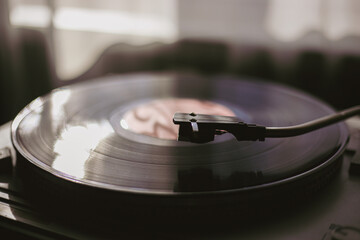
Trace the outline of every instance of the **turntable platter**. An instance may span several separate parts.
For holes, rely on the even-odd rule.
[[[293,179],[313,171],[337,158],[346,143],[347,133],[342,123],[297,137],[280,139],[269,139],[264,142],[238,142],[228,136],[221,136],[215,142],[201,145],[154,137],[132,131],[123,126],[124,116],[130,111],[155,101],[163,101],[165,109],[168,101],[181,101],[185,99],[191,99],[199,104],[211,103],[249,123],[254,123],[266,126],[284,126],[302,123],[335,112],[330,107],[318,100],[298,91],[281,86],[258,81],[248,81],[223,77],[210,79],[197,78],[189,76],[179,77],[164,75],[134,75],[122,77],[109,77],[58,89],[43,97],[36,99],[17,116],[12,125],[12,139],[17,149],[24,158],[33,165],[56,177],[78,184],[117,191],[151,194],[172,194],[231,191],[262,187]],[[175,104],[171,105],[170,116],[177,111],[184,111],[181,105],[178,110]]]

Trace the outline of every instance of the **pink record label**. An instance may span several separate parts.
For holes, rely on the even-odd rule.
[[[172,120],[174,113],[179,112],[189,113],[194,112],[200,114],[222,115],[227,116],[235,116],[235,114],[228,108],[221,104],[209,101],[204,101],[193,99],[158,99],[134,108],[127,112],[125,114],[121,122],[122,127],[133,132],[162,139],[176,140],[179,126],[172,123]]]

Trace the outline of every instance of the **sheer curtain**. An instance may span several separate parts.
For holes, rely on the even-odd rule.
[[[266,26],[269,34],[277,40],[282,41],[294,41],[302,37],[310,31],[318,31],[331,41],[341,40],[340,39],[351,36],[355,36],[360,37],[360,1],[356,0],[279,0],[270,0],[269,2]]]
[[[14,27],[22,26],[48,30],[50,37],[58,76],[62,79],[73,79],[88,69],[105,49],[114,43],[126,43],[141,45],[155,42],[166,43],[172,42],[182,38],[216,40],[239,45],[252,45],[256,47],[283,48],[297,48],[301,49],[310,47],[326,48],[325,45],[353,53],[360,53],[359,41],[360,33],[360,0],[354,0],[207,0],[76,0],[9,0],[10,22]]]
[[[119,42],[133,44],[146,44],[154,42],[170,42],[175,40],[177,34],[176,19],[176,0],[104,0],[100,1],[94,0],[80,0],[76,1],[68,0],[12,0],[9,2],[10,10],[10,22],[14,27],[19,26],[36,28],[50,31],[50,36],[57,73],[60,79],[71,79],[79,75],[89,68],[104,50],[111,45]]]

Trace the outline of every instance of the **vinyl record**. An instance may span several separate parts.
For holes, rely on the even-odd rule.
[[[35,100],[19,113],[12,125],[12,139],[21,160],[26,166],[25,172],[32,171],[30,179],[46,179],[46,183],[36,184],[46,186],[56,192],[59,184],[64,191],[60,194],[70,194],[73,200],[78,188],[91,193],[101,192],[97,199],[105,198],[107,193],[112,194],[111,198],[124,195],[148,201],[144,204],[172,205],[201,206],[223,202],[222,196],[226,196],[224,203],[237,201],[244,195],[248,196],[254,191],[258,192],[276,194],[276,187],[285,186],[290,189],[294,188],[297,183],[314,176],[320,179],[325,179],[343,151],[348,137],[347,131],[343,123],[334,125],[296,137],[277,139],[267,139],[263,142],[239,142],[230,135],[217,136],[214,142],[203,144],[176,141],[176,127],[172,122],[172,116],[176,111],[224,115],[234,115],[244,122],[267,126],[287,126],[303,123],[334,112],[332,108],[315,98],[293,89],[267,82],[227,77],[200,78],[196,76],[156,74],[111,76],[54,90],[49,94]],[[310,185],[318,181],[306,180],[303,184]],[[305,186],[296,185],[298,191]]]

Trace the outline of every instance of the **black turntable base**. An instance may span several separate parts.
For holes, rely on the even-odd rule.
[[[349,176],[349,163],[358,156],[360,145],[358,140],[359,124],[352,122],[350,134],[344,123],[337,124],[296,137],[277,139],[268,139],[263,142],[240,142],[228,135],[218,136],[214,142],[199,144],[176,141],[176,126],[172,125],[171,117],[176,111],[235,116],[245,122],[269,126],[286,126],[298,124],[333,113],[333,109],[326,104],[306,94],[293,89],[265,82],[227,77],[202,78],[197,76],[153,75],[143,74],[108,77],[55,90],[47,95],[36,99],[20,112],[11,124],[11,137],[14,148],[1,148],[16,155],[15,166],[12,171],[1,173],[2,184],[0,217],[2,227],[21,235],[48,238],[69,238],[100,239],[125,237],[192,238],[299,239],[332,239],[341,235],[354,237],[359,236],[360,213],[357,207],[360,203],[360,180],[356,173]],[[2,126],[2,134],[9,138],[10,126]],[[349,135],[351,142],[346,149]]]

